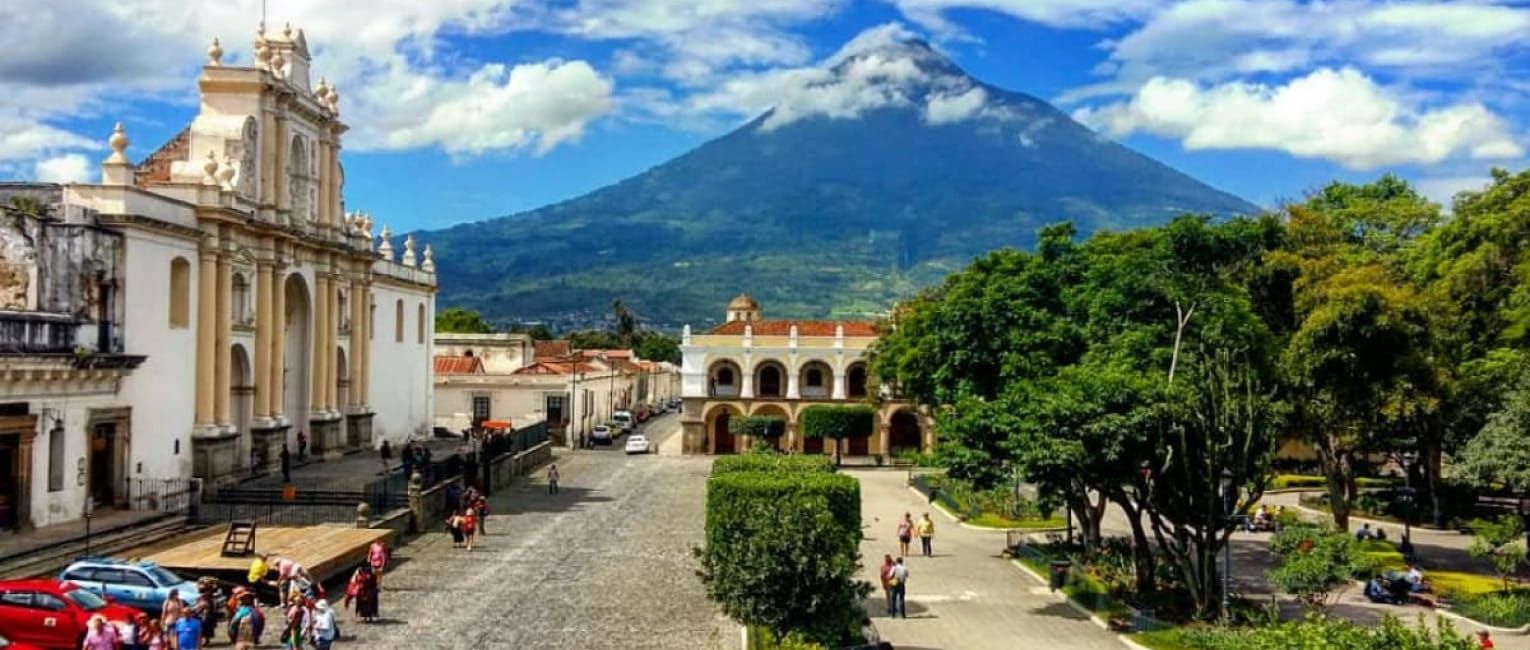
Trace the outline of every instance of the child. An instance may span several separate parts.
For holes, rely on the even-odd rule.
[[[466,545],[466,550],[471,551],[473,547],[476,536],[477,526],[477,516],[474,509],[471,507],[464,511],[461,526],[464,532]]]

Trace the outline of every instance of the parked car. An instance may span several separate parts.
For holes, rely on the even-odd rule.
[[[130,562],[109,558],[90,558],[80,560],[68,566],[60,575],[60,579],[69,581],[123,605],[137,608],[151,614],[158,614],[171,590],[178,591],[179,598],[189,606],[195,604],[198,596],[197,584],[151,562]]]
[[[0,649],[7,650],[46,650],[41,646],[18,642],[14,642],[0,635]]]
[[[630,454],[638,453],[645,454],[652,452],[650,441],[643,434],[638,433],[628,437],[625,444],[625,453]]]
[[[603,424],[594,427],[591,434],[593,442],[597,444],[611,444],[613,437],[613,428],[607,425]]]
[[[139,610],[112,602],[81,586],[67,581],[47,579],[0,581],[0,634],[15,644],[28,644],[45,648],[81,648],[88,620],[98,613],[115,625],[122,625],[136,616]]]
[[[618,425],[623,433],[631,433],[636,422],[631,411],[625,410],[617,410],[611,417],[611,423]]]

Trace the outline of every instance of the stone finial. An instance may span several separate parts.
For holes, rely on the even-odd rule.
[[[404,251],[401,260],[402,264],[409,267],[415,267],[417,262],[415,250],[416,244],[412,234],[407,234],[404,244]]]
[[[258,26],[254,48],[255,67],[260,68],[268,64],[271,53],[265,34],[265,23],[261,22]]]
[[[227,190],[233,191],[234,187],[233,181],[236,171],[232,158],[226,155],[220,168],[217,173],[217,178],[220,186]]]
[[[290,22],[284,24],[283,34],[284,38],[290,41],[293,39],[293,29]]]
[[[340,96],[338,90],[338,85],[331,85],[329,89],[328,98],[328,104],[331,111],[337,114],[339,113],[339,102]]]
[[[360,226],[363,234],[369,241],[369,247],[373,236],[372,231],[373,222],[369,213],[360,212],[359,217],[361,222]]]
[[[683,328],[681,345],[690,345],[692,338],[692,331],[690,325],[686,324]]]
[[[216,67],[221,66],[221,59],[224,52],[221,46],[219,39],[215,37],[207,52],[209,59],[207,66]]]
[[[424,249],[423,256],[423,261],[420,267],[422,270],[428,273],[434,273],[435,269],[434,254],[431,246],[427,244]]]
[[[284,77],[283,67],[284,69],[286,62],[281,52],[278,50],[271,53],[269,63],[270,71],[278,77]]]
[[[217,175],[219,164],[215,156],[215,151],[209,150],[205,163],[203,164],[204,176],[202,183],[206,185],[214,185],[218,184]]]
[[[113,152],[106,162],[116,164],[123,164],[130,163],[124,152],[131,141],[127,138],[123,124],[120,121],[115,124],[112,135],[108,138],[108,143]]]
[[[388,225],[384,224],[380,234],[380,242],[377,250],[386,261],[393,261],[393,247],[391,243],[391,238],[392,234]]]

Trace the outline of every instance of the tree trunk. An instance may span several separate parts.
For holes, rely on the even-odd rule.
[[[1134,575],[1137,593],[1144,596],[1152,595],[1156,590],[1156,564],[1152,546],[1141,518],[1142,514],[1140,508],[1126,495],[1120,495],[1117,502],[1125,513],[1132,529]]]
[[[1431,509],[1431,521],[1436,528],[1443,528],[1444,524],[1443,517],[1442,498],[1439,492],[1442,462],[1442,444],[1438,439],[1430,438],[1425,442],[1424,457],[1425,461],[1423,467],[1425,471],[1425,478],[1430,497]]]
[[[1353,466],[1349,451],[1339,448],[1330,435],[1318,447],[1319,458],[1325,476],[1332,515],[1336,526],[1342,531],[1347,531],[1354,486]]]

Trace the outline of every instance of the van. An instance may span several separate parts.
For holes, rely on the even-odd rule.
[[[611,417],[611,421],[620,425],[623,433],[630,433],[634,427],[635,421],[633,414],[627,410],[618,410]]]

